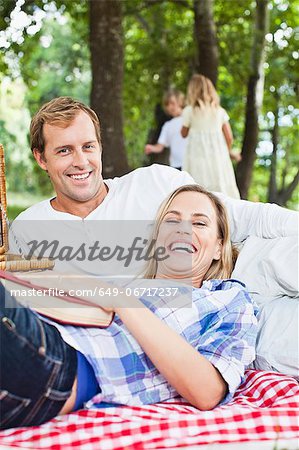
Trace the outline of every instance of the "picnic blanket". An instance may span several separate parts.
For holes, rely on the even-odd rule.
[[[252,441],[299,439],[299,385],[295,379],[278,373],[247,370],[244,382],[237,391],[232,401],[211,411],[200,411],[183,401],[162,403],[137,407],[128,406],[83,410],[64,416],[60,416],[38,427],[16,428],[0,432],[0,446],[26,449],[77,450],[164,449],[178,447],[197,448],[205,444],[220,443],[218,444]]]

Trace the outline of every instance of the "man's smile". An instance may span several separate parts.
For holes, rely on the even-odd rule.
[[[88,171],[88,172],[72,174],[67,174],[68,177],[74,180],[85,180],[89,178],[92,172],[93,171]]]

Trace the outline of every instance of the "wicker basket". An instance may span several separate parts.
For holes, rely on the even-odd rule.
[[[6,212],[7,208],[6,193],[5,168],[4,151],[3,147],[0,143],[0,206],[1,204],[0,213],[0,254],[4,253],[4,252],[8,251],[8,234],[7,225],[4,212]]]
[[[18,255],[6,253],[4,256],[0,254],[0,270],[4,270],[12,272],[30,271],[41,270],[48,270],[54,268],[54,262],[47,258],[43,258],[39,259],[31,257],[30,259],[23,259]]]
[[[7,211],[6,186],[4,151],[3,147],[0,143],[0,203],[2,210],[0,207],[0,270],[15,271],[26,271],[39,270],[52,269],[54,266],[54,262],[48,258],[44,258],[38,259],[34,257],[27,259],[19,255],[10,254],[8,250],[9,250],[7,219],[6,213]]]

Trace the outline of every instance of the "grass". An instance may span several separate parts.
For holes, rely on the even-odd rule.
[[[12,220],[19,214],[24,210],[33,205],[45,199],[50,197],[48,196],[45,197],[43,196],[27,193],[17,193],[8,191],[7,195],[7,199],[8,209],[7,207],[8,219]]]
[[[14,206],[8,206],[7,211],[7,213],[9,220],[14,220],[25,208],[21,206],[16,205]]]

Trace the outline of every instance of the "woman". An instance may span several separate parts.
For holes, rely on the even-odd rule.
[[[145,276],[156,279],[159,284],[182,282],[181,293],[186,292],[186,283],[192,279],[192,308],[157,308],[156,303],[148,292],[140,299],[120,296],[120,305],[114,308],[117,315],[112,325],[107,329],[82,329],[81,338],[73,345],[84,354],[83,364],[75,366],[76,351],[57,336],[57,327],[63,335],[65,329],[70,337],[75,331],[75,327],[53,326],[41,321],[32,311],[24,310],[40,331],[43,341],[37,345],[39,362],[44,361],[45,347],[49,344],[53,353],[48,327],[61,354],[59,371],[51,366],[51,378],[57,385],[48,386],[49,393],[48,398],[41,400],[38,379],[34,388],[34,398],[30,400],[28,395],[26,404],[23,391],[18,412],[11,415],[10,404],[4,404],[4,427],[36,424],[41,423],[60,413],[74,410],[74,406],[86,401],[101,387],[98,401],[127,404],[153,403],[181,396],[200,409],[211,409],[224,400],[228,401],[241,382],[245,367],[254,360],[254,348],[256,333],[255,310],[249,297],[242,284],[234,280],[220,281],[230,276],[234,260],[225,210],[217,198],[196,185],[180,187],[165,201],[159,211],[153,238],[157,239],[156,246],[163,246],[166,251],[166,257],[151,263]],[[2,317],[2,323],[15,339],[17,332],[12,319]],[[21,384],[31,383],[28,367]],[[5,402],[8,390],[1,382],[1,395]],[[82,394],[82,387],[87,384],[87,392]],[[47,362],[49,366],[55,361],[53,357]],[[76,380],[81,388],[76,393]],[[42,400],[44,407],[37,415]],[[28,349],[33,353],[33,344]]]
[[[211,81],[203,75],[194,74],[189,82],[187,99],[188,105],[184,109],[182,115],[182,121],[183,125],[181,132],[183,137],[189,136],[188,144],[183,165],[183,169],[190,173],[195,181],[199,183],[207,189],[212,191],[221,192],[233,198],[240,198],[239,192],[237,187],[231,159],[240,160],[240,154],[232,152],[233,137],[229,121],[229,117],[227,113],[220,105],[219,97]]]
[[[135,298],[130,301],[129,307],[118,306],[114,308],[117,316],[111,327],[101,331],[98,346],[101,362],[89,354],[89,360],[97,369],[102,391],[97,400],[130,404],[154,403],[176,397],[178,393],[192,404],[202,410],[213,408],[223,400],[229,401],[242,380],[245,366],[250,364],[254,358],[254,348],[257,329],[254,307],[243,285],[235,280],[220,281],[230,277],[236,256],[230,241],[228,223],[225,209],[217,197],[196,185],[188,185],[177,189],[163,204],[158,212],[153,238],[156,242],[156,247],[165,247],[167,257],[157,261],[152,259],[144,277],[157,278],[155,286],[163,286],[158,280],[168,280],[170,287],[175,280],[183,283],[182,293],[186,292],[186,283],[192,282],[192,307],[172,309],[163,304],[164,308],[157,308],[155,300],[150,294],[140,300]],[[124,305],[128,305],[128,298],[123,298]]]

